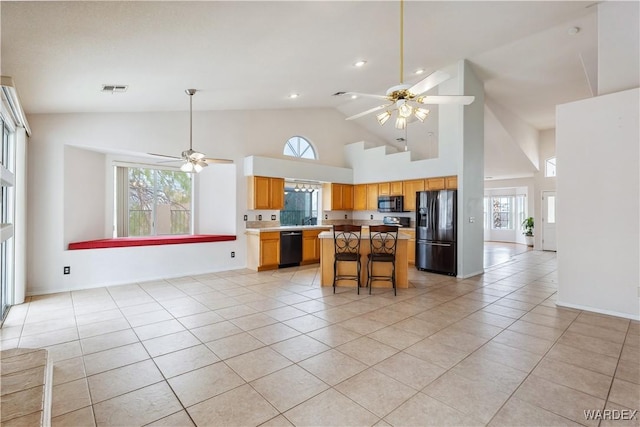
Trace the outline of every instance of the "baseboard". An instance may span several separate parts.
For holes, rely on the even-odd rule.
[[[606,310],[577,304],[566,303],[561,301],[556,301],[556,306],[581,310],[595,313],[624,318],[632,320],[640,320],[640,315],[635,315],[627,313],[623,313],[610,310]]]

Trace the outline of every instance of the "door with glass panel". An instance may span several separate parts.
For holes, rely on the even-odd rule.
[[[543,199],[542,202],[542,250],[557,251],[556,242],[556,215],[557,199],[555,191],[543,191],[542,194]]]

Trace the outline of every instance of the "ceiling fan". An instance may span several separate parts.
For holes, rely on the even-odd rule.
[[[376,117],[380,125],[384,125],[391,116],[393,112],[397,112],[395,127],[399,129],[405,129],[409,120],[414,117],[423,122],[429,114],[429,110],[421,107],[431,104],[449,104],[470,105],[474,100],[475,96],[466,96],[444,95],[430,96],[424,95],[430,90],[450,78],[449,74],[443,71],[436,71],[414,85],[405,84],[403,79],[404,37],[404,2],[400,0],[400,84],[392,87],[387,90],[385,95],[370,94],[353,92],[339,92],[335,95],[347,95],[372,98],[386,101],[386,103],[349,117],[345,120],[352,120],[382,110]]]
[[[233,160],[225,159],[207,158],[203,153],[193,150],[192,145],[192,118],[193,114],[192,107],[192,103],[193,95],[198,91],[195,89],[188,89],[184,91],[189,95],[190,102],[189,143],[189,149],[182,152],[181,157],[150,153],[149,154],[155,156],[174,159],[173,161],[184,161],[180,168],[184,172],[194,172],[199,173],[203,168],[208,166],[209,163],[228,164],[233,163]]]

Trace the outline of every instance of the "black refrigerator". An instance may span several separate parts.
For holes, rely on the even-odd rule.
[[[416,193],[416,257],[415,262],[418,269],[456,276],[457,271],[456,220],[457,190],[440,190],[438,191],[424,191]]]

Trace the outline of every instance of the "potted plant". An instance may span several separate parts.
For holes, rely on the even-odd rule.
[[[524,234],[527,246],[533,247],[534,245],[534,236],[533,232],[534,224],[534,219],[533,217],[529,217],[525,219],[524,219],[521,225],[523,229],[523,234]]]

